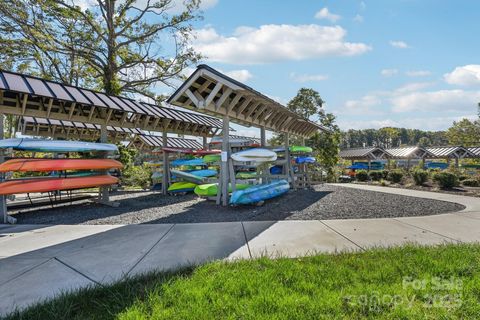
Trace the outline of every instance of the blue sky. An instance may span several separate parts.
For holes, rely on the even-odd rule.
[[[398,126],[431,130],[445,129],[462,117],[475,118],[476,105],[480,100],[480,41],[474,36],[480,32],[480,1],[435,1],[431,0],[377,1],[316,1],[298,0],[294,1],[206,0],[204,4],[204,20],[195,23],[197,38],[192,45],[207,57],[204,62],[228,74],[285,104],[302,87],[309,87],[318,91],[326,102],[326,110],[335,114],[342,129],[378,128],[384,126]]]

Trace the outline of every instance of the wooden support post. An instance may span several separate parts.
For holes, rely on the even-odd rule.
[[[170,170],[169,169],[169,165],[168,161],[169,161],[168,153],[164,150],[162,154],[163,160],[163,166],[162,187],[162,193],[163,195],[167,195],[167,193],[169,185],[169,175]],[[168,145],[168,139],[167,132],[163,131],[162,135],[162,139],[163,147],[167,147]]]
[[[285,133],[285,153],[286,165],[285,170],[286,170],[285,174],[287,175],[287,181],[290,180],[291,184],[291,186],[295,187],[295,181],[291,164],[291,160],[289,146],[289,133]]]
[[[208,148],[207,142],[207,138],[208,137],[204,136],[202,138],[202,145],[204,150],[207,150]]]
[[[104,204],[108,204],[109,202],[109,188],[107,187],[101,187],[99,193],[99,202]],[[100,142],[103,143],[107,143],[107,135],[108,135],[106,122],[105,123],[101,125],[100,136]],[[105,174],[108,174],[108,171],[105,171]]]
[[[263,125],[260,129],[261,141],[261,147],[265,147],[266,145],[266,137],[265,128]]]
[[[229,116],[225,115],[223,118],[223,132],[222,143],[221,166],[220,179],[218,188],[221,197],[217,197],[217,203],[221,202],[222,206],[227,206],[229,202],[228,184],[230,179],[228,160],[230,156],[229,151]]]
[[[371,159],[368,159],[368,167],[367,171],[369,172],[371,167]]]
[[[458,156],[456,157],[455,158],[455,167],[458,168],[459,166],[459,160]]]
[[[2,195],[1,197],[0,195],[0,222],[5,224],[8,223],[8,217],[6,201],[6,197]],[[4,137],[4,115],[0,113],[0,140],[5,138]],[[0,151],[0,163],[2,163],[6,160],[4,156],[3,151]],[[5,173],[0,173],[0,182],[3,182],[5,177]]]

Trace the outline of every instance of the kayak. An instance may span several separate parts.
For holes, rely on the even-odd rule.
[[[218,154],[209,154],[211,155],[206,155],[203,157],[203,161],[206,163],[220,162],[221,158],[222,157]]]
[[[277,197],[286,193],[289,191],[290,187],[289,183],[285,180],[280,180],[271,183],[253,186],[247,189],[233,192],[230,200],[230,204],[234,205],[243,204],[253,204],[262,201]]]
[[[7,195],[25,193],[37,193],[54,191],[59,190],[66,190],[87,188],[104,186],[118,183],[118,178],[107,175],[94,176],[65,178],[49,178],[51,177],[26,179],[11,180],[0,183],[0,195]]]
[[[19,150],[37,152],[86,152],[97,151],[114,152],[118,151],[117,146],[113,144],[76,141],[58,140],[35,139],[29,138],[15,138],[11,139],[6,139],[0,140],[0,148],[11,148],[15,150]]]
[[[309,157],[297,157],[295,160],[296,163],[298,164],[311,163],[315,163],[316,161],[317,160],[313,157],[307,156]]]
[[[274,152],[270,150],[261,148],[253,148],[255,149],[250,149],[238,152],[231,155],[231,158],[236,161],[243,162],[264,162],[275,161],[277,158],[277,154]]]
[[[205,169],[203,170],[196,170],[188,172],[189,173],[196,176],[201,177],[210,177],[215,176],[217,175],[217,171],[212,169]]]
[[[256,178],[257,172],[238,172],[235,177],[239,179],[249,179]]]
[[[283,166],[277,165],[276,165],[270,168],[270,174],[272,174],[277,175],[282,174],[283,170]]]
[[[214,183],[210,184],[205,184],[196,186],[194,192],[196,194],[199,196],[216,196],[218,191],[218,185],[217,183]],[[239,190],[243,190],[248,188],[252,186],[251,185],[245,184],[236,184],[236,189]],[[230,183],[229,186],[229,192],[232,192],[232,187]]]
[[[162,172],[156,171],[158,172],[154,172],[151,177],[151,179],[161,179],[163,176],[163,172]]]
[[[194,158],[196,159],[177,159],[172,161],[171,164],[173,166],[196,166],[203,165],[206,163],[202,160],[204,159],[198,159]]]
[[[12,159],[0,164],[0,172],[16,171],[25,172],[31,171],[34,172],[62,171],[71,170],[105,170],[113,168],[121,169],[124,166],[118,161],[110,159],[48,159],[34,158],[32,159]]]
[[[205,182],[205,178],[186,172],[178,170],[171,170],[172,175],[173,175],[177,178],[183,180],[197,184],[200,184]]]
[[[221,150],[217,150],[216,149],[212,150],[197,150],[193,151],[193,154],[198,155],[213,155],[220,154],[221,152]]]
[[[172,193],[176,193],[189,192],[193,191],[197,185],[197,184],[189,182],[176,182],[172,184],[171,184],[169,188],[168,187],[168,192]]]
[[[306,153],[310,153],[314,150],[310,147],[304,146],[297,146],[293,145],[295,146],[290,146],[289,150],[291,151],[289,152],[297,152]]]

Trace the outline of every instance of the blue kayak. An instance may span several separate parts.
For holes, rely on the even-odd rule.
[[[15,150],[19,150],[37,152],[83,152],[100,151],[113,152],[118,151],[117,146],[113,144],[76,141],[58,140],[35,139],[29,138],[14,138],[12,139],[8,139],[0,140],[0,148],[4,149],[11,148]]]
[[[315,163],[316,161],[315,157],[307,156],[305,157],[297,157],[295,160],[296,163],[298,164],[311,163]]]
[[[243,204],[253,204],[262,201],[277,197],[286,193],[289,191],[290,187],[289,183],[285,180],[279,180],[271,183],[253,186],[245,190],[239,190],[232,193],[230,200],[230,204],[234,205]]]
[[[276,165],[270,168],[270,174],[276,175],[281,174],[282,174],[283,170],[283,166],[280,165]]]
[[[203,165],[206,163],[202,160],[204,159],[177,159],[171,162],[172,167],[173,166],[196,166]]]
[[[210,177],[215,176],[217,175],[217,171],[212,169],[205,169],[203,170],[198,170],[190,171],[189,173],[196,176],[201,177]]]

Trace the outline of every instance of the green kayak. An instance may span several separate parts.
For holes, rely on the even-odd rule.
[[[239,179],[251,179],[256,177],[257,173],[255,172],[238,172],[235,177]]]
[[[221,158],[221,155],[217,154],[212,154],[210,155],[206,155],[203,157],[203,161],[206,163],[220,162]]]
[[[290,146],[289,150],[291,151],[289,152],[299,152],[306,153],[310,153],[314,150],[310,147],[304,146]]]
[[[205,184],[196,186],[193,192],[199,196],[216,196],[217,194],[218,185],[217,183],[213,183],[211,184]],[[236,189],[239,190],[243,190],[248,188],[252,185],[244,184],[236,184]],[[233,192],[230,184],[229,187],[229,192]]]
[[[194,190],[197,185],[197,184],[189,182],[185,182],[181,181],[183,182],[176,182],[170,185],[168,189],[168,192],[172,193],[176,193],[189,192]]]

